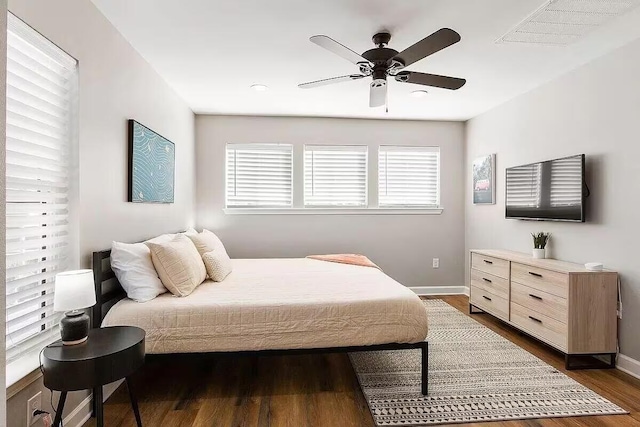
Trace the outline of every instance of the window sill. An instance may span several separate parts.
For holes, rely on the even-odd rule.
[[[438,208],[283,208],[228,208],[224,209],[224,213],[228,215],[439,215],[443,213],[443,208]]]
[[[13,396],[42,376],[40,369],[40,351],[39,351],[26,354],[17,360],[8,365],[6,369],[6,387],[7,399]]]

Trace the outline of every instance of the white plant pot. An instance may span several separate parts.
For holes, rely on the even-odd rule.
[[[533,249],[532,251],[533,258],[538,259],[545,259],[546,255],[546,250],[544,249]]]

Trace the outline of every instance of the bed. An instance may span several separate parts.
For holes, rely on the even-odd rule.
[[[127,298],[109,266],[110,250],[93,253],[93,267],[97,301],[92,313],[94,327],[128,325],[142,327],[146,332],[146,350],[148,354],[255,352],[266,353],[352,352],[357,351],[420,349],[422,353],[422,394],[427,395],[428,344],[425,340],[428,330],[426,310],[418,297],[410,290],[374,268],[341,264],[309,259],[233,259],[233,272],[222,282],[205,281],[188,297],[179,298],[167,293],[145,303],[138,303]]]

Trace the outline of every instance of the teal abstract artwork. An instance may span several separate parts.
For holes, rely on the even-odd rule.
[[[129,120],[129,201],[143,203],[174,203],[175,147],[174,143],[148,128],[133,120]]]

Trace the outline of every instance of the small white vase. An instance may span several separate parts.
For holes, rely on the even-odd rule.
[[[535,249],[535,247],[532,251],[533,258],[536,259],[545,259],[546,255],[546,250],[544,249]]]

